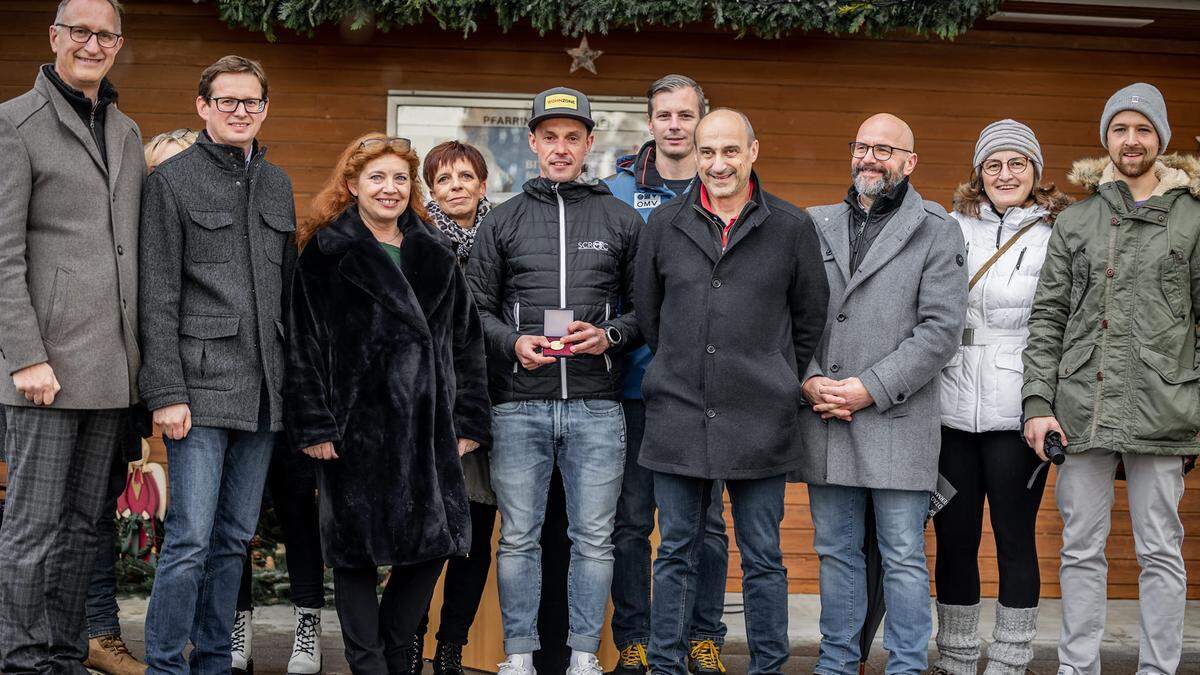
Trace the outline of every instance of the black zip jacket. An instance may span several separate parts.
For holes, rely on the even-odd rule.
[[[604,183],[556,183],[541,177],[526,182],[521,193],[491,210],[480,225],[467,267],[467,278],[483,323],[487,348],[490,395],[493,404],[523,400],[582,398],[621,399],[621,359],[614,358],[643,342],[633,311],[632,284],[637,232],[644,222],[634,209],[612,195]],[[576,354],[529,372],[518,363],[514,347],[519,335],[543,335],[544,309],[572,308],[575,319],[604,328],[615,327],[622,339],[601,356]]]

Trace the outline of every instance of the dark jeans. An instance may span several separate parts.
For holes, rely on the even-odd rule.
[[[352,672],[356,675],[383,675],[405,671],[404,649],[411,644],[411,639],[432,595],[445,560],[442,558],[417,564],[392,567],[390,577],[381,599],[376,596],[377,568],[334,568],[335,603],[342,631],[345,655]]]
[[[688,632],[697,597],[712,590],[698,588],[700,560],[713,492],[711,480],[654,472],[654,491],[659,514],[660,544],[654,566],[651,633],[648,658],[653,674],[685,675]],[[784,513],[785,478],[781,475],[762,479],[725,481],[730,497],[736,539],[742,562],[746,630],[750,654],[749,675],[775,675],[781,673],[788,656],[788,581],[780,545],[780,526]]]
[[[611,625],[615,644],[619,650],[635,643],[648,644],[650,638],[651,600],[651,556],[650,537],[654,527],[655,501],[653,472],[639,465],[638,460],[645,423],[645,406],[642,400],[626,399],[624,403],[627,432],[627,449],[622,489],[617,509],[614,533],[614,572],[611,592],[614,610]],[[713,491],[699,557],[697,587],[705,590],[697,596],[688,636],[692,640],[710,640],[723,645],[727,629],[722,620],[724,609],[724,590],[728,568],[728,541],[723,514],[724,481],[713,481]]]
[[[538,614],[538,629],[541,640],[541,649],[534,652],[533,659],[534,667],[538,673],[556,673],[565,672],[569,664],[571,651],[567,644],[569,628],[568,581],[571,542],[567,534],[567,517],[563,482],[557,467],[553,471],[548,492],[545,518],[542,529],[540,542],[542,553],[542,594]]]
[[[497,512],[497,506],[473,502],[469,502],[472,538],[469,556],[465,558],[457,557],[449,559],[443,589],[443,596],[439,629],[436,636],[439,643],[467,644],[469,631],[481,601],[491,563],[491,543]],[[428,607],[416,632],[423,639],[428,627]]]
[[[269,499],[282,530],[285,548],[291,600],[294,606],[310,609],[319,609],[325,606],[324,569],[319,536],[319,523],[314,460],[302,454],[291,451],[286,442],[281,441],[274,447],[267,480]],[[237,603],[237,611],[248,611],[253,607],[250,557],[248,553],[243,568]]]
[[[1009,608],[1030,608],[1039,605],[1040,579],[1036,547],[1036,520],[1046,481],[1046,471],[1042,471],[1032,489],[1025,487],[1039,461],[1017,431],[973,433],[942,427],[942,447],[938,469],[957,490],[957,494],[933,520],[937,536],[935,578],[938,603],[954,605],[973,605],[979,602],[980,590],[978,555],[982,532],[984,497],[990,506],[990,517],[995,539],[999,572],[999,603]]]
[[[115,567],[117,558],[116,547],[116,511],[118,499],[125,487],[128,466],[123,452],[114,456],[109,478],[105,506],[96,524],[98,540],[97,554],[90,579],[85,605],[88,638],[121,634],[116,596],[117,584]]]

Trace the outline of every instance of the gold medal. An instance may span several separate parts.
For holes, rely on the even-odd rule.
[[[562,350],[564,347],[564,343],[560,340],[555,340],[550,343],[551,350]]]

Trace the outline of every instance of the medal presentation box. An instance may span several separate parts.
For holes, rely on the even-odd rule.
[[[543,348],[541,352],[543,356],[566,357],[573,355],[572,345],[562,342],[561,338],[569,333],[568,327],[574,320],[573,309],[549,309],[544,311],[543,335],[551,341],[550,348]]]

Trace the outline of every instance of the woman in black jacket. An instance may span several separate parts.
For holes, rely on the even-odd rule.
[[[354,673],[403,672],[408,666],[411,637],[425,609],[446,558],[467,555],[471,539],[468,500],[460,457],[490,440],[490,424],[482,330],[464,279],[453,254],[425,222],[417,156],[406,140],[372,133],[355,140],[342,154],[330,180],[314,200],[314,216],[297,231],[303,250],[298,260],[289,303],[287,397],[288,427],[294,448],[317,459],[323,556],[334,573],[335,596],[348,662]],[[376,601],[377,566],[393,565],[381,604]]]

